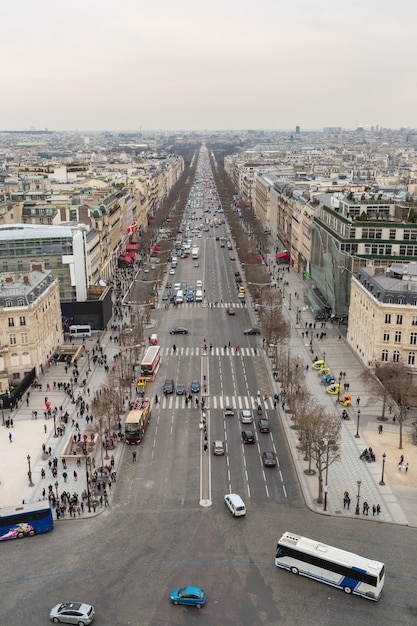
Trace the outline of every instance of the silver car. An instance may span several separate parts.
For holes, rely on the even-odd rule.
[[[252,411],[247,409],[244,409],[240,411],[241,421],[242,423],[247,424],[251,423],[253,422],[253,418]]]
[[[58,604],[51,609],[49,619],[55,623],[60,623],[75,624],[79,626],[82,626],[91,624],[95,616],[95,610],[93,606],[88,604],[77,602],[68,602],[64,603]]]

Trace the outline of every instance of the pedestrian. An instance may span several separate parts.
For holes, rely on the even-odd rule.
[[[9,442],[12,443],[12,433],[9,433]]]
[[[45,435],[47,432],[47,426],[45,423],[44,428]]]
[[[44,479],[45,477],[45,471],[43,467],[41,470],[41,478]]]
[[[399,464],[400,464],[402,465],[404,461],[404,455],[401,455],[400,458]]]
[[[77,480],[78,475],[76,471],[74,470],[73,474],[74,480],[74,481],[78,481]]]
[[[63,477],[65,484],[67,481],[67,472],[63,472]]]
[[[402,464],[400,461],[397,466],[397,468],[400,472],[402,468]]]
[[[133,451],[132,454],[132,461],[135,462],[136,462],[136,453],[137,455],[136,451]]]
[[[381,426],[380,424],[378,427],[378,433],[381,434],[382,434],[383,428],[382,424]]]
[[[376,511],[377,511],[377,515],[379,515],[381,510],[381,508],[379,504],[377,504]]]
[[[351,500],[350,496],[348,496],[346,501],[348,510],[350,509],[350,506]]]
[[[376,514],[376,509],[377,511],[375,503],[372,507],[373,516],[377,515]]]
[[[159,404],[158,403],[158,395],[155,395],[155,405]]]
[[[356,403],[359,407],[360,403],[360,398],[359,396],[356,400]]]
[[[364,501],[363,506],[363,515],[368,515],[369,507],[368,503],[366,502],[368,501]]]
[[[343,496],[343,502],[344,508],[346,508],[347,502],[347,500],[349,496],[349,492],[346,490],[345,489]]]
[[[408,467],[409,467],[408,463],[405,463],[405,465],[403,467],[405,471],[406,474],[408,471]]]

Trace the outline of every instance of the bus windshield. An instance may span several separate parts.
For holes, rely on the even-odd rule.
[[[49,506],[36,501],[35,503],[24,504],[13,507],[0,508],[0,541],[25,537],[46,532],[53,530],[53,523],[52,512]]]
[[[385,565],[380,562],[291,533],[285,532],[278,542],[275,559],[276,566],[289,570],[293,573],[303,575],[342,589],[347,593],[357,594],[369,599],[378,600],[383,590],[385,579]]]

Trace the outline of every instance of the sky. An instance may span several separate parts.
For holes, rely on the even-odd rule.
[[[13,0],[2,4],[0,26],[0,130],[40,129],[80,131],[111,130],[210,130],[241,129],[290,130],[299,125],[302,130],[321,129],[325,126],[340,126],[347,129],[380,125],[387,128],[417,127],[416,32],[417,4],[416,0],[353,0],[343,3],[337,0],[215,0],[192,2],[188,0],[118,0],[73,0],[70,4],[48,0]]]

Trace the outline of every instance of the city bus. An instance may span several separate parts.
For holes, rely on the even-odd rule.
[[[19,539],[28,536],[32,536],[53,530],[53,519],[51,509],[49,505],[41,502],[35,502],[33,503],[23,504],[12,507],[0,508],[0,541],[12,539]]]
[[[79,338],[91,337],[91,326],[89,325],[71,325],[69,328],[70,337]]]
[[[155,379],[160,363],[160,346],[150,346],[147,350],[144,356],[140,365],[140,377],[145,379],[147,381],[152,381]]]
[[[375,601],[379,599],[383,589],[385,580],[385,567],[383,563],[337,548],[286,531],[278,541],[275,559],[275,565],[288,570],[295,574],[303,575],[342,589],[349,594],[353,593]]]
[[[131,408],[125,422],[125,440],[128,445],[134,444],[135,445],[140,444],[143,438],[151,416],[151,403],[149,398],[145,398],[143,399],[137,399]]]

